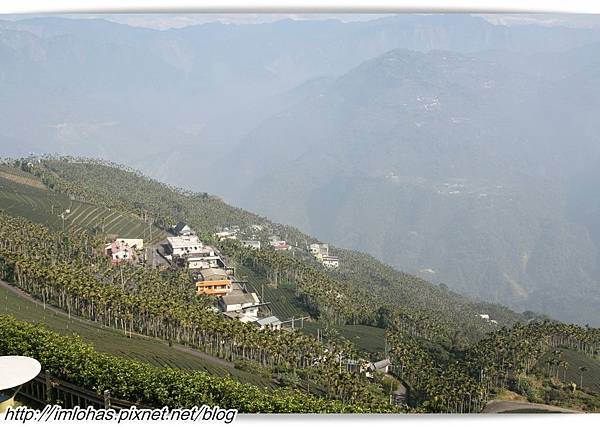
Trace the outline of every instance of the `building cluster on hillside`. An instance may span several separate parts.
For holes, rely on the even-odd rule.
[[[138,239],[118,238],[105,246],[105,253],[107,257],[110,257],[112,265],[116,265],[122,263],[134,263],[138,261],[141,252],[144,248],[143,239]]]
[[[339,266],[339,258],[335,256],[329,254],[329,244],[322,244],[314,243],[309,246],[309,251],[315,258],[321,262],[324,267],[333,269],[337,269]]]
[[[247,282],[236,279],[234,268],[228,268],[225,259],[217,248],[203,242],[191,226],[181,222],[170,228],[170,235],[164,241],[146,248],[146,256],[142,257],[144,246],[143,239],[118,238],[105,246],[105,253],[114,265],[122,263],[136,263],[143,260],[145,264],[160,268],[180,268],[188,270],[197,296],[203,295],[217,298],[216,310],[229,318],[245,323],[250,323],[261,329],[271,329],[278,330],[288,322],[283,322],[267,310],[269,303],[262,301],[257,294],[247,289]],[[254,225],[242,233],[239,227],[225,227],[213,235],[217,241],[232,239],[239,240],[244,246],[257,250],[261,250],[261,242],[255,234],[264,231],[261,225]],[[270,236],[269,245],[275,250],[291,250],[292,246],[277,236]]]
[[[169,252],[166,256],[166,258],[180,266],[185,267],[191,270],[209,268],[216,268],[223,265],[221,260],[213,247],[206,245],[199,240],[198,236],[191,234],[171,237],[167,237],[167,244]]]
[[[261,329],[269,328],[274,329],[280,329],[282,322],[274,316],[261,318],[259,314],[259,308],[268,306],[268,303],[261,302],[257,294],[247,290],[244,282],[236,280],[234,269],[227,267],[225,261],[217,249],[202,242],[193,229],[184,224],[179,224],[171,229],[175,235],[167,238],[167,248],[168,254],[164,256],[171,261],[173,265],[185,268],[189,271],[196,288],[196,294],[218,297],[218,309],[226,316],[244,323],[252,323]],[[215,238],[220,241],[228,239],[237,239],[239,228],[227,228],[215,234]],[[257,246],[260,248],[260,241]]]

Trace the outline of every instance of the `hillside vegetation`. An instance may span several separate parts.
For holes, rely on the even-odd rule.
[[[0,276],[38,299],[79,317],[131,334],[136,333],[190,346],[216,357],[236,363],[239,367],[267,379],[274,378],[280,387],[295,384],[308,395],[350,406],[348,410],[388,411],[413,409],[437,412],[478,412],[495,393],[507,389],[526,394],[519,377],[553,379],[539,367],[545,354],[563,346],[593,360],[599,358],[600,338],[598,330],[536,319],[532,312],[525,317],[500,306],[474,302],[447,289],[397,271],[364,254],[332,247],[342,262],[338,272],[325,269],[306,252],[305,244],[316,240],[292,227],[284,226],[228,205],[212,195],[191,193],[169,187],[133,171],[90,160],[46,157],[11,161],[5,168],[16,168],[45,184],[50,193],[120,212],[163,230],[180,220],[194,227],[204,240],[217,246],[226,258],[256,288],[265,284],[276,302],[272,309],[292,315],[309,314],[305,332],[259,330],[251,325],[230,320],[210,310],[213,300],[195,295],[186,272],[175,270],[160,271],[136,266],[113,267],[106,262],[100,249],[106,234],[50,228],[7,213],[0,214]],[[351,361],[388,356],[392,362],[393,374],[411,386],[409,407],[389,407],[387,395],[380,383],[350,369]],[[241,235],[253,235],[264,243],[273,232],[296,244],[291,251],[275,252],[266,243],[261,250],[250,249],[233,240],[215,241],[212,234],[225,226],[239,226]],[[570,396],[555,383],[556,392],[546,399],[561,397],[565,405],[578,406],[584,399],[586,411],[597,409],[598,394],[588,386]],[[484,312],[494,323],[479,317]],[[319,339],[312,335],[318,327]]]
[[[145,223],[138,217],[128,213],[80,201],[70,198],[66,195],[54,192],[49,192],[41,181],[32,179],[30,174],[27,178],[18,174],[19,169],[3,167],[0,171],[0,204],[5,211],[15,215],[24,216],[34,221],[59,229],[63,228],[77,233],[84,230],[123,237],[134,238],[143,238],[149,241],[157,241],[165,236],[164,231]],[[19,176],[23,179],[28,179],[30,182],[19,181]],[[67,215],[66,210],[70,210]]]
[[[114,396],[134,402],[138,402],[158,408],[166,406],[176,408],[191,407],[199,403],[237,409],[241,412],[252,413],[273,412],[277,413],[346,412],[363,412],[367,410],[356,406],[345,405],[339,402],[311,397],[301,393],[286,390],[272,391],[260,387],[242,384],[234,380],[217,377],[212,377],[201,371],[187,372],[181,370],[165,368],[157,368],[147,364],[96,352],[92,347],[73,337],[64,337],[46,330],[42,327],[22,322],[18,322],[13,318],[0,315],[0,354],[18,354],[37,358],[49,372],[57,377],[66,379],[90,390],[110,390]]]
[[[411,317],[421,317],[425,323],[429,319],[437,325],[444,324],[451,336],[457,332],[474,336],[493,329],[476,315],[489,306],[475,303],[459,295],[407,274],[401,273],[366,255],[350,251],[339,251],[343,261],[340,273],[332,273],[306,262],[307,257],[293,252],[292,256],[263,250],[257,254],[248,249],[226,242],[222,249],[227,254],[267,276],[282,269],[281,281],[297,283],[300,273],[314,275],[313,283],[301,279],[303,286],[312,286],[310,299],[327,298],[325,305],[331,310],[335,304],[340,312],[344,312],[345,320],[376,322],[378,304],[370,301],[385,301],[391,310],[403,310]],[[294,228],[273,223],[264,218],[228,205],[218,198],[204,193],[194,193],[174,189],[137,173],[125,171],[114,166],[100,163],[51,158],[24,167],[40,178],[49,188],[94,203],[127,212],[137,213],[158,226],[169,227],[179,221],[187,222],[208,240],[212,241],[212,234],[225,226],[233,225],[246,229],[253,225],[261,225],[265,229],[258,235],[264,239],[271,233],[277,234],[289,242],[308,242],[316,240]],[[510,311],[496,306],[497,321],[507,325],[524,318]],[[330,286],[340,288],[343,301],[337,302],[321,293],[332,291],[316,284],[325,280]]]
[[[205,357],[171,346],[167,343],[140,336],[131,336],[115,329],[84,322],[66,314],[40,308],[41,302],[35,303],[0,286],[0,315],[10,315],[21,321],[43,325],[47,329],[67,336],[76,335],[92,345],[96,351],[107,353],[123,358],[136,360],[156,366],[173,368],[193,371],[200,370],[214,376],[231,377],[241,382],[264,386],[271,386],[269,379],[236,369],[225,363],[217,363]]]

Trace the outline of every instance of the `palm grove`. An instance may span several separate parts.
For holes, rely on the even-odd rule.
[[[560,389],[561,349],[571,349],[598,359],[600,347],[600,330],[544,320],[529,319],[505,308],[471,301],[444,288],[401,273],[362,254],[340,250],[340,257],[348,267],[337,272],[328,271],[298,255],[246,248],[233,241],[213,242],[234,263],[294,288],[296,298],[314,318],[332,328],[350,323],[386,328],[386,356],[390,358],[394,375],[410,387],[409,405],[391,406],[383,386],[348,368],[350,362],[363,356],[350,341],[334,335],[319,340],[302,332],[263,330],[225,318],[211,310],[212,300],[196,296],[184,271],[160,271],[148,268],[112,266],[104,258],[100,250],[105,237],[99,229],[77,233],[54,229],[3,213],[0,217],[0,277],[46,303],[63,309],[67,313],[122,330],[124,334],[142,334],[190,346],[223,359],[248,362],[270,371],[279,370],[310,379],[317,386],[302,393],[282,388],[273,395],[254,386],[202,376],[201,381],[219,389],[210,395],[188,391],[180,394],[180,400],[148,392],[150,378],[138,367],[128,379],[130,387],[122,386],[120,397],[152,405],[175,404],[183,406],[209,401],[226,402],[248,412],[382,412],[395,411],[478,412],[498,390],[509,389],[526,395],[531,375],[541,376]],[[213,196],[171,188],[134,172],[91,160],[49,157],[6,162],[40,179],[49,190],[101,206],[131,212],[143,221],[164,229],[179,221],[186,221],[199,230],[208,242],[220,227],[233,224],[244,226],[260,223],[287,236],[290,241],[308,241],[310,236],[228,205]],[[12,318],[2,318],[0,354],[23,353],[39,357],[60,377],[96,390],[108,379],[97,364],[92,368],[82,366],[82,353],[93,353],[93,349],[78,341],[59,355],[73,364],[62,364],[47,350],[63,338],[39,328],[27,336],[19,332],[23,327]],[[192,375],[171,369],[165,377],[187,385]],[[484,309],[499,320],[499,328],[483,321],[476,315]],[[598,410],[600,399],[588,390],[586,410]],[[109,356],[97,353],[90,360],[101,360]],[[119,363],[110,359],[117,370]]]

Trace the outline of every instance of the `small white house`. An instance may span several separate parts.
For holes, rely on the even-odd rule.
[[[188,269],[200,269],[219,268],[219,263],[220,257],[216,253],[214,249],[210,246],[204,246],[202,249],[195,253],[191,253],[190,255],[186,255],[187,265]]]
[[[260,301],[256,293],[237,293],[220,297],[219,304],[222,312],[228,313],[232,312],[236,312],[240,314],[243,314],[248,317],[254,317],[258,320],[258,308]]]
[[[334,256],[330,256],[328,255],[322,257],[322,263],[326,268],[337,269],[339,266],[339,261],[338,257]]]
[[[172,229],[175,234],[179,236],[187,236],[194,235],[196,234],[194,230],[186,224],[181,222],[179,222]]]
[[[316,244],[311,244],[309,247],[309,252],[314,255],[318,254],[319,253],[320,245],[315,243]]]
[[[118,238],[114,241],[121,244],[126,245],[136,250],[143,250],[144,248],[144,240],[142,239],[126,238]]]
[[[370,364],[370,370],[374,372],[380,372],[385,374],[389,373],[390,368],[391,364],[390,360],[386,358],[386,359],[381,360]]]
[[[271,240],[270,243],[274,250],[278,251],[287,250],[291,250],[292,248],[286,241],[282,240]]]
[[[236,240],[237,238],[237,233],[236,231],[232,231],[226,230],[227,231],[223,231],[215,233],[215,238],[219,241],[228,240],[226,239]]]
[[[111,262],[114,264],[118,264],[124,262],[133,262],[137,260],[137,255],[138,251],[143,250],[143,239],[132,239],[118,238],[105,246],[105,252],[107,256],[111,257]]]
[[[259,319],[254,322],[261,330],[268,329],[276,330],[280,330],[282,326],[282,323],[280,319],[279,319],[275,316],[271,316]]]
[[[322,244],[314,243],[309,246],[309,250],[311,254],[317,258],[322,260],[322,257],[330,255],[329,254],[329,245],[327,244]]]

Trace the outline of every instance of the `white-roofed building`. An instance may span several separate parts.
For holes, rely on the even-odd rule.
[[[176,235],[181,236],[187,236],[194,235],[196,234],[194,230],[186,224],[181,222],[179,222],[174,226],[172,230]]]
[[[339,261],[338,257],[334,256],[330,256],[329,255],[325,256],[322,256],[321,260],[323,265],[327,268],[330,268],[335,269],[339,267]]]
[[[105,246],[106,255],[111,257],[111,262],[114,264],[118,264],[124,262],[133,262],[137,260],[137,252],[143,250],[143,239],[133,239],[119,238]]]
[[[226,230],[215,233],[215,238],[219,241],[228,240],[226,239],[236,240],[237,238],[237,231],[233,230]]]
[[[314,243],[309,246],[309,249],[310,253],[314,255],[317,259],[321,259],[324,256],[328,256],[329,254],[329,245],[327,244],[322,244]]]
[[[260,303],[260,301],[256,293],[237,293],[226,295],[220,298],[219,303],[221,310],[226,313],[237,312],[235,313],[242,314],[247,317],[253,317],[256,321],[258,318],[258,310]]]
[[[173,257],[181,257],[186,255],[197,254],[201,253],[204,247],[203,243],[199,240],[198,236],[194,235],[185,236],[169,237],[167,239],[169,249]]]
[[[199,269],[218,268],[219,266],[220,257],[216,253],[214,249],[210,246],[204,246],[200,251],[186,256],[187,262],[187,267],[190,269]]]
[[[259,319],[254,322],[261,330],[265,329],[280,330],[282,326],[282,323],[280,319],[275,316],[271,316]]]

